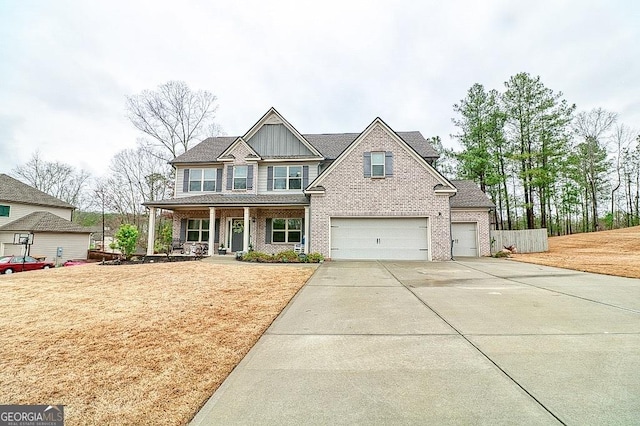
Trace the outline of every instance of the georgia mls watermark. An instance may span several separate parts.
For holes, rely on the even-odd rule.
[[[0,426],[64,426],[64,406],[60,405],[0,405]]]

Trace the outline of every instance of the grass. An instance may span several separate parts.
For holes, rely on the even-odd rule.
[[[175,425],[187,423],[254,344],[279,313],[315,270],[314,266],[187,263],[120,266],[89,265],[0,276],[0,404],[64,404],[66,425],[105,424],[160,424]]]
[[[518,254],[514,255],[513,259],[519,261],[576,270],[634,278],[640,278],[640,226],[614,230],[554,237],[549,238],[549,251],[544,253]]]

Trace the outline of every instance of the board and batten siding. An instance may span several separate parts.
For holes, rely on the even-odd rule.
[[[258,167],[258,185],[257,183],[258,194],[276,194],[283,193],[281,194],[301,193],[301,190],[290,190],[286,191],[282,190],[274,191],[269,191],[267,187],[268,177],[268,167],[283,166],[308,166],[308,182],[310,183],[318,177],[319,162],[312,162],[296,163],[288,162],[286,163],[267,163],[263,165],[261,163]]]
[[[531,253],[544,252],[548,251],[548,237],[546,228],[541,229],[519,230],[491,230],[491,238],[492,244],[491,249],[492,253],[496,253],[506,247],[513,245],[516,247],[518,253]]]
[[[0,226],[3,226],[7,224],[37,211],[42,211],[49,212],[66,220],[71,221],[72,209],[68,208],[40,206],[35,205],[5,202],[0,201],[0,205],[10,206],[9,217],[0,217]]]
[[[250,146],[264,158],[269,157],[289,156],[293,155],[304,156],[313,156],[314,154],[290,131],[282,124],[264,124],[246,143]]]

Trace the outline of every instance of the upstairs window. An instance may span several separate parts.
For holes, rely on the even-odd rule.
[[[189,192],[203,192],[208,191],[212,192],[216,190],[216,178],[217,170],[214,168],[209,168],[205,169],[190,169],[189,178]]]
[[[0,205],[0,217],[9,217],[10,215],[10,206]]]
[[[371,152],[371,177],[385,177],[385,152]]]
[[[233,169],[233,190],[242,190],[247,189],[247,185],[248,167],[246,166],[235,166]]]
[[[273,190],[296,190],[302,189],[302,166],[274,166],[273,171]]]
[[[379,178],[377,179],[393,176],[393,153],[389,151],[386,152],[382,151],[375,151],[371,152],[363,152],[364,177],[367,178]]]

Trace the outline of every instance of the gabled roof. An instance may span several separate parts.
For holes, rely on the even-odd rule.
[[[197,163],[211,163],[216,161],[230,146],[239,137],[212,137],[205,140],[192,148],[188,151],[172,160],[170,164]],[[304,138],[319,151],[322,156],[328,160],[335,160],[361,133],[333,133],[331,134],[303,134]],[[428,159],[437,159],[439,155],[427,140],[423,136],[419,131],[413,131],[409,132],[397,132],[395,133],[422,157]]]
[[[74,209],[74,206],[57,198],[45,193],[26,184],[5,174],[0,174],[0,201],[11,202],[33,205],[65,208]]]
[[[305,138],[311,143],[328,159],[335,159],[362,133],[338,133],[336,134],[304,134]],[[418,153],[421,157],[437,159],[439,155],[428,141],[422,135],[419,131],[412,131],[408,132],[396,132],[396,134]]]
[[[314,146],[308,142],[302,134],[292,125],[272,106],[243,136],[243,140],[249,141],[260,129],[260,128],[266,124],[282,124],[304,145],[316,156],[323,157],[321,153]]]
[[[485,208],[492,209],[496,207],[489,197],[481,190],[476,183],[470,180],[453,180],[451,181],[458,190],[457,194],[450,198],[450,206],[453,208]]]
[[[26,231],[35,233],[40,232],[71,233],[92,233],[91,229],[81,226],[48,212],[40,211],[36,211],[5,225],[0,228],[0,232],[4,232],[8,231],[17,232]]]
[[[248,145],[243,137],[239,137],[224,150],[217,159],[219,161],[223,161],[226,159],[233,159],[232,152],[237,146],[242,144],[246,146],[246,147],[250,152],[250,156],[255,158],[256,160],[260,159],[260,155],[250,146]]]
[[[239,136],[230,137],[226,136],[220,137],[211,137],[206,139],[179,156],[170,161],[171,164],[182,163],[207,163],[216,162],[217,159]]]
[[[446,178],[435,169],[410,145],[386,124],[381,118],[377,117],[369,126],[353,140],[331,164],[308,186],[311,188],[321,185],[324,178],[328,175],[339,165],[343,158],[350,154],[368,134],[376,128],[380,127],[398,143],[404,147],[410,155],[414,157],[427,171],[435,177],[438,182],[438,188],[435,192],[446,193],[456,193],[456,188]]]

